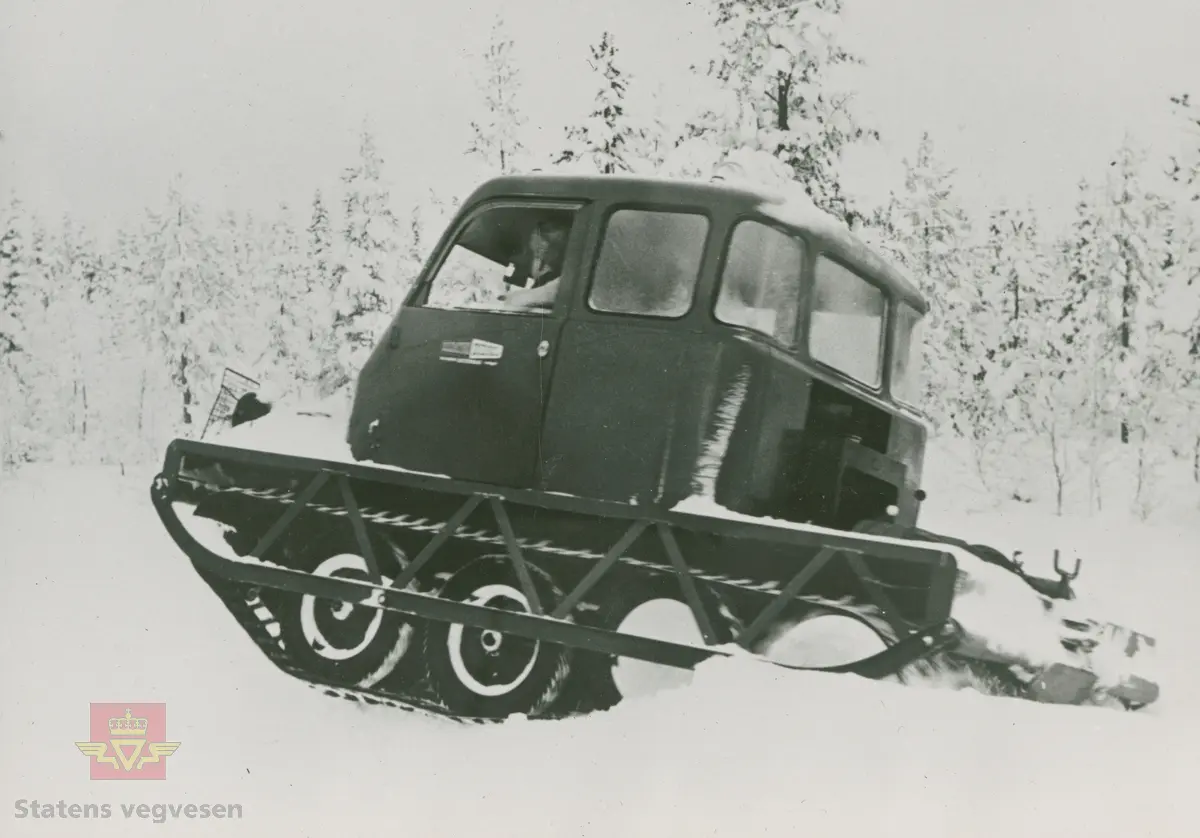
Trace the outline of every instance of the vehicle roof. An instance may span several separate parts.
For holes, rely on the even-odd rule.
[[[834,217],[820,210],[804,197],[792,197],[768,187],[715,180],[709,181],[643,176],[547,173],[497,176],[481,184],[469,197],[468,202],[505,197],[537,197],[612,202],[631,200],[653,203],[700,205],[762,215],[784,226],[806,234],[842,260],[879,281],[891,292],[924,313],[929,309],[924,296],[912,281]]]

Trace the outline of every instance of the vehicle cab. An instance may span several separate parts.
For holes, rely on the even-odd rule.
[[[737,511],[842,527],[892,509],[899,523],[915,523],[926,425],[918,410],[921,320],[928,307],[915,287],[830,217],[765,190],[642,177],[538,175],[497,177],[470,195],[444,234],[359,377],[348,437],[355,457],[460,479],[646,505],[669,505],[698,494]]]

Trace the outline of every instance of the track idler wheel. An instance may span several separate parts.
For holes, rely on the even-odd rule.
[[[333,684],[369,689],[386,681],[397,684],[412,680],[414,628],[410,617],[391,611],[324,598],[278,591],[263,596],[278,621],[286,653],[303,670]],[[352,538],[325,538],[314,545],[299,538],[288,540],[284,561],[287,566],[319,576],[371,581],[367,563]],[[396,564],[386,544],[377,539],[373,545],[377,560],[385,567]],[[387,570],[383,570],[383,584],[390,584]]]
[[[599,609],[596,617],[587,621],[609,631],[704,647],[706,643],[676,576],[655,574],[624,580],[615,580],[598,593]],[[583,651],[576,658],[576,672],[562,706],[568,712],[588,712],[609,709],[625,699],[642,697],[691,684],[693,670],[647,661]],[[705,611],[720,644],[730,640],[728,612],[716,594],[700,581],[696,586]]]
[[[490,718],[500,718],[523,713],[531,717],[543,714],[558,699],[571,668],[572,651],[569,647],[491,630],[430,620],[424,631],[424,654],[428,686],[451,713]],[[438,594],[439,598],[528,614],[533,613],[508,556],[488,556],[475,559],[453,574]],[[547,573],[527,561],[526,565],[543,610],[550,613],[563,596]]]
[[[754,643],[752,650],[767,660],[791,666],[814,667],[840,666],[868,658],[886,650],[890,644],[868,620],[819,606],[814,607],[798,619],[782,620],[770,628],[763,638]]]

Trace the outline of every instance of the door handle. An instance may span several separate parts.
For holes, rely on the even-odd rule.
[[[545,358],[549,354],[550,344],[548,340],[541,340],[537,346],[537,354],[539,358]]]

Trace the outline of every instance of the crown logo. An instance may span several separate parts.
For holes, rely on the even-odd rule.
[[[142,717],[133,717],[131,712],[127,707],[124,716],[113,717],[108,719],[108,728],[110,737],[128,738],[133,737],[146,737],[149,719]]]
[[[73,743],[91,762],[90,775],[92,780],[157,780],[166,779],[165,760],[179,748],[180,742],[154,741],[165,737],[165,705],[160,703],[91,703],[90,708],[90,740]]]

